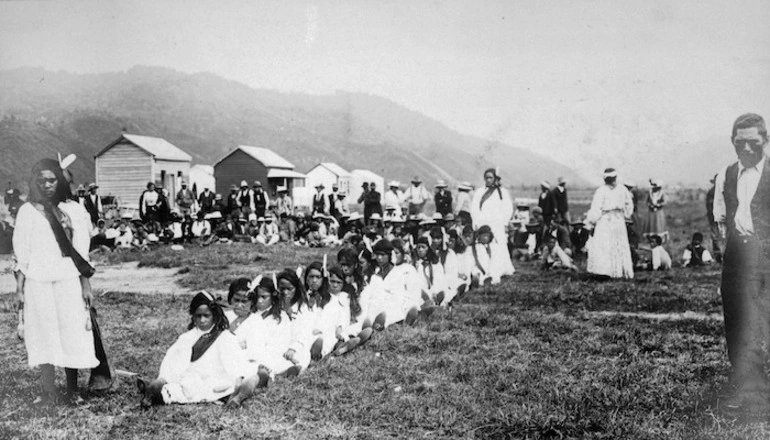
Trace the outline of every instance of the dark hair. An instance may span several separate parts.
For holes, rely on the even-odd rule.
[[[191,321],[187,328],[190,329],[194,328],[195,324],[193,316],[196,310],[202,305],[206,305],[212,313],[214,324],[213,328],[221,331],[229,328],[229,321],[225,315],[223,310],[216,300],[212,300],[208,297],[212,296],[208,292],[202,291],[193,297],[189,307],[189,313],[191,316]]]
[[[303,304],[307,304],[307,294],[304,286],[294,270],[290,268],[286,268],[277,275],[276,282],[278,282],[282,279],[287,280],[295,289],[295,293],[291,301],[291,304],[298,304],[298,311]],[[276,284],[276,290],[278,287]]]
[[[652,241],[657,245],[662,245],[662,238],[658,235],[651,235],[650,238],[651,242]]]
[[[317,261],[312,263],[303,271],[303,279],[306,293],[310,291],[307,278],[311,270],[316,270],[321,274],[322,280],[321,286],[318,290],[318,294],[321,298],[320,305],[323,308],[331,299],[330,292],[329,294],[328,278],[325,276],[322,263]]]
[[[757,128],[759,133],[763,138],[767,139],[767,129],[763,117],[754,113],[747,113],[739,116],[735,121],[733,126],[731,139],[734,140],[737,134],[737,130],[755,127]]]
[[[455,229],[451,229],[448,234],[450,238],[455,240],[455,244],[452,249],[456,254],[460,254],[465,252],[467,246],[464,241],[459,235]]]
[[[703,241],[703,234],[699,232],[695,232],[692,237],[692,241]]]
[[[272,315],[277,321],[281,322],[282,303],[280,294],[277,290],[273,280],[267,277],[263,277],[257,286],[253,289],[252,293],[253,297],[252,302],[256,308],[257,298],[258,300],[257,292],[259,288],[267,291],[270,293],[271,301],[271,307],[262,313],[262,317],[265,318]]]
[[[431,228],[429,232],[430,237],[433,238],[442,238],[443,241],[443,230],[440,226],[436,226],[432,228]]]
[[[51,171],[57,179],[56,189],[50,201],[55,205],[63,201],[69,200],[73,197],[68,179],[66,177],[58,161],[51,159],[41,159],[33,165],[30,175],[29,186],[29,192],[28,201],[40,203],[47,201],[42,195],[39,190],[36,181],[39,174],[45,170]]]
[[[431,246],[428,238],[423,236],[418,239],[415,244],[414,256],[413,260],[416,267],[417,259],[418,259],[417,254],[417,245],[423,244],[427,246],[427,252],[425,260],[432,264],[435,264],[439,262],[438,257]]]
[[[241,277],[231,282],[228,293],[227,302],[231,304],[233,296],[236,292],[245,291],[250,293],[250,280],[246,278]],[[250,294],[248,298],[253,301]]]

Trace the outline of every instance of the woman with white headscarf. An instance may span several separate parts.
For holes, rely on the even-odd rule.
[[[471,213],[473,228],[477,230],[486,224],[490,228],[494,238],[490,245],[493,249],[493,255],[499,256],[491,263],[495,278],[515,273],[507,247],[507,233],[506,228],[513,214],[513,205],[508,191],[500,185],[500,179],[495,169],[490,168],[484,172],[485,189],[475,191],[471,205]]]
[[[633,213],[633,201],[631,195],[624,185],[618,185],[616,169],[607,168],[603,175],[605,184],[596,190],[590,209],[586,217],[586,226],[594,230],[593,236],[588,243],[588,254],[587,271],[592,274],[607,276],[613,278],[633,278],[633,268],[626,226],[626,218],[630,218]]]

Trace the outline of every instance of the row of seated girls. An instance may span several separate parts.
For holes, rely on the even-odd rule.
[[[168,350],[160,366],[158,378],[151,382],[138,379],[143,407],[159,404],[213,402],[221,401],[236,407],[258,387],[265,387],[278,377],[296,376],[307,369],[313,361],[348,353],[365,343],[374,333],[400,322],[411,325],[430,316],[437,308],[450,306],[465,293],[470,283],[481,284],[490,278],[488,242],[491,237],[482,237],[471,251],[464,251],[464,241],[452,230],[445,243],[441,231],[417,238],[411,255],[402,239],[380,239],[369,248],[364,244],[344,247],[337,254],[337,265],[327,269],[325,261],[312,263],[305,268],[287,269],[271,276],[260,276],[253,280],[239,278],[231,283],[226,303],[203,291],[194,296],[189,307],[190,321],[188,328]]]

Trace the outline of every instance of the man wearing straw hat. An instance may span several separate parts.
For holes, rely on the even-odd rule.
[[[469,182],[463,180],[458,186],[458,193],[456,203],[456,208],[457,212],[455,214],[458,221],[464,225],[472,225],[471,213],[471,205],[472,199],[471,192],[472,188]]]
[[[405,192],[405,199],[408,204],[408,212],[410,215],[415,214],[421,214],[425,204],[431,196],[427,189],[422,184],[422,182],[418,176],[416,176],[411,180],[412,186]]]
[[[452,195],[447,189],[447,185],[444,180],[438,180],[436,184],[435,183],[436,192],[434,196],[435,207],[437,212],[444,216],[452,212]]]

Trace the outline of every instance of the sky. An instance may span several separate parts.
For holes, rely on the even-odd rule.
[[[379,95],[433,118],[462,133],[486,137],[538,152],[571,166],[585,176],[598,176],[604,166],[639,167],[638,160],[649,153],[651,163],[677,151],[677,145],[722,136],[729,150],[729,134],[735,117],[749,110],[770,116],[770,4],[762,0],[638,1],[634,0],[380,1],[125,1],[21,1],[0,1],[0,69],[30,66],[80,73],[124,71],[136,65],[163,66],[189,73],[209,72],[259,88],[327,95],[338,90]]]

